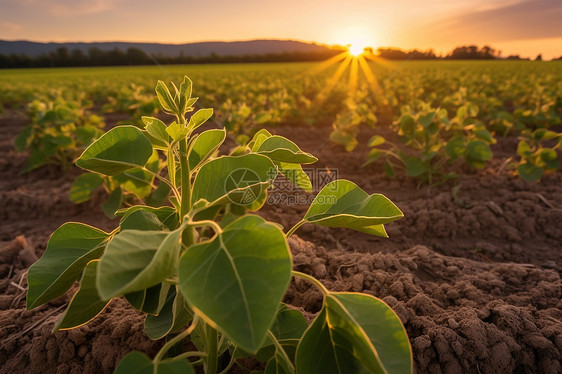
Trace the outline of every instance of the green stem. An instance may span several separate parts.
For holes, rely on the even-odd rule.
[[[180,140],[180,150],[179,155],[180,159],[181,179],[181,191],[180,214],[181,219],[187,215],[191,208],[191,188],[192,190],[190,173],[187,150],[187,139]],[[183,232],[183,243],[188,247],[194,243],[194,235],[192,227],[187,227]]]
[[[286,238],[288,238],[299,228],[304,224],[307,222],[303,219],[293,226],[285,235]]]
[[[214,221],[208,220],[195,221],[189,220],[187,225],[190,225],[194,227],[203,227],[208,226],[212,227],[214,231],[218,234],[222,232],[222,229],[219,224]]]
[[[217,373],[218,367],[218,334],[216,330],[208,324],[206,326],[206,343],[205,350],[207,351],[206,366],[205,373],[209,374],[213,374]]]
[[[307,280],[312,283],[317,287],[325,294],[329,294],[329,292],[322,283],[315,278],[307,274],[300,272],[296,271],[292,271],[292,276],[300,278]]]
[[[192,323],[188,328],[171,339],[162,347],[155,357],[153,361],[155,365],[154,366],[155,374],[157,369],[158,364],[169,349],[192,333],[196,326],[198,322],[198,316],[196,315],[193,319]]]
[[[186,352],[174,357],[174,359],[180,359],[194,357],[206,357],[207,355],[206,353],[198,351],[188,351],[190,352]]]

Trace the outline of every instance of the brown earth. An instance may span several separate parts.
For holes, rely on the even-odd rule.
[[[327,229],[305,224],[290,241],[296,269],[314,275],[333,290],[366,292],[381,298],[393,307],[405,325],[412,343],[416,372],[424,373],[561,373],[562,344],[562,255],[562,172],[549,174],[538,184],[526,183],[513,176],[503,159],[514,153],[515,139],[503,139],[493,148],[497,157],[483,172],[475,172],[462,166],[454,166],[462,176],[458,182],[460,190],[454,199],[452,192],[453,183],[417,188],[416,182],[399,175],[396,179],[387,179],[378,163],[360,169],[368,149],[362,146],[349,154],[328,142],[329,126],[303,127],[286,125],[270,128],[272,132],[288,136],[305,150],[316,155],[320,160],[314,167],[353,181],[370,193],[382,192],[403,210],[405,218],[387,226],[390,239],[375,238],[349,230]],[[65,221],[85,222],[109,230],[117,225],[102,214],[97,196],[93,202],[77,205],[68,200],[69,187],[79,170],[64,172],[53,166],[21,175],[26,156],[13,151],[12,141],[27,121],[20,116],[7,114],[0,118],[0,347],[0,373],[109,373],[127,352],[138,349],[153,356],[161,343],[148,340],[142,329],[142,316],[121,300],[114,300],[100,316],[81,328],[50,334],[54,324],[69,299],[69,294],[32,311],[25,311],[26,269],[43,252],[50,233]],[[321,307],[320,293],[300,280],[291,285],[285,301],[303,310],[310,319]],[[299,221],[308,206],[289,200],[266,205],[261,215],[289,227]],[[313,195],[284,190],[280,180],[273,196],[310,200]],[[386,129],[368,129],[359,134],[363,144],[375,131],[390,136]]]

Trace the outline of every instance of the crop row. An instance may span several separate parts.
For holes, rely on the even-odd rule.
[[[141,117],[155,115],[158,104],[152,89],[157,79],[166,76],[176,80],[187,71],[200,89],[199,103],[214,108],[214,122],[230,131],[242,145],[260,128],[290,121],[307,125],[332,124],[331,140],[351,151],[357,146],[360,126],[390,126],[397,136],[388,140],[378,134],[369,140],[370,152],[365,164],[378,163],[391,176],[400,168],[408,175],[429,183],[451,177],[450,165],[459,161],[481,170],[492,157],[491,145],[501,136],[518,136],[520,140],[518,148],[513,150],[516,161],[509,166],[525,180],[538,181],[544,172],[558,169],[557,150],[561,146],[562,138],[556,127],[562,119],[562,64],[555,62],[410,62],[398,64],[378,60],[370,61],[361,58],[330,64],[258,64],[238,65],[69,69],[12,71],[2,79],[0,97],[3,108],[23,108],[32,120],[19,139],[18,149],[31,149],[29,169],[50,161],[66,164],[96,137],[103,126],[98,116],[112,112],[128,114],[131,124],[143,126]]]

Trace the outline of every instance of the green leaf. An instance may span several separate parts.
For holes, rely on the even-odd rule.
[[[484,140],[488,143],[493,144],[495,143],[495,140],[493,136],[487,129],[483,128],[478,128],[473,131],[476,137],[477,137]]]
[[[312,184],[308,176],[309,175],[305,173],[300,164],[291,164],[284,162],[279,162],[275,161],[274,163],[282,174],[296,186],[301,188],[305,191],[312,191]]]
[[[169,113],[174,114],[178,111],[178,109],[172,97],[168,88],[165,83],[159,80],[155,89],[158,99],[161,105],[165,112]]]
[[[518,170],[518,175],[526,181],[531,182],[537,182],[541,179],[543,172],[543,168],[539,167],[534,164],[527,162],[519,165]]]
[[[394,311],[385,303],[381,300],[366,294],[346,292],[338,292],[336,293],[330,293],[330,297],[339,302],[346,312],[361,328],[367,336],[377,352],[382,365],[388,373],[409,373],[413,372],[413,361],[411,348],[407,334],[400,320]]]
[[[368,143],[368,147],[375,147],[385,143],[385,138],[379,135],[372,136]]]
[[[146,131],[153,137],[165,143],[170,143],[170,138],[166,130],[166,125],[160,120],[154,117],[142,116],[142,120],[145,125]]]
[[[288,308],[285,304],[281,303],[279,307],[273,324],[270,330],[274,335],[281,345],[283,345],[286,351],[290,351],[293,341],[294,343],[294,349],[291,353],[296,352],[296,346],[308,326],[307,320],[300,311]],[[270,338],[266,343],[258,352],[256,356],[259,361],[268,361],[274,356],[276,348]]]
[[[82,325],[94,318],[103,310],[110,300],[102,300],[99,296],[96,287],[96,273],[99,260],[93,260],[87,264],[80,282],[80,287],[70,302],[67,308],[59,318],[52,332],[64,329],[71,329]]]
[[[304,217],[304,221],[330,227],[344,227],[379,236],[387,236],[382,225],[396,220],[403,217],[403,212],[387,198],[380,194],[369,195],[352,182],[345,180],[336,180],[326,185],[315,198]]]
[[[212,240],[191,246],[181,258],[179,269],[179,279],[180,289],[191,308],[224,333],[233,341],[247,351],[255,352],[261,347],[274,320],[278,306],[288,286],[291,275],[291,256],[283,233],[276,225],[266,222],[262,217],[247,215],[234,221]]]
[[[492,158],[492,152],[488,144],[481,140],[471,140],[467,145],[467,149],[470,157],[478,161],[486,162]]]
[[[158,207],[164,205],[170,194],[171,188],[167,183],[161,182],[156,189],[153,190],[150,194],[145,200],[146,204],[151,206]]]
[[[140,210],[141,210],[155,214],[158,218],[158,220],[164,224],[169,230],[175,230],[179,222],[179,218],[176,210],[172,207],[166,206],[158,208],[147,206],[137,205],[117,212],[117,215],[123,216],[122,222],[126,219],[132,214]]]
[[[211,108],[207,108],[205,109],[201,109],[199,110],[191,116],[187,126],[187,128],[191,131],[195,130],[197,128],[202,125],[211,117],[213,113],[213,109]]]
[[[334,301],[329,302],[327,297],[324,306],[302,338],[298,347],[295,361],[297,372],[301,374],[322,374],[385,373],[379,360],[376,352],[363,330],[349,316],[338,303]]]
[[[78,176],[74,181],[71,187],[70,198],[73,202],[78,203],[82,203],[89,200],[96,189],[103,184],[103,178],[99,174],[91,173],[86,173]]]
[[[96,228],[81,223],[65,223],[54,232],[48,242],[47,247],[42,257],[30,267],[27,277],[28,282],[27,303],[27,308],[31,309],[63,294],[70,288],[89,261],[99,258],[103,252],[105,245],[104,241],[108,238],[108,234]]]
[[[294,164],[310,164],[316,162],[317,158],[308,153],[304,152],[293,142],[281,136],[274,135],[269,137],[262,142],[257,152],[268,157],[273,161],[284,162]]]
[[[520,157],[525,158],[529,157],[532,153],[529,145],[526,141],[522,140],[518,143],[517,152],[517,153]]]
[[[161,361],[157,364],[152,361],[143,353],[135,351],[127,354],[119,363],[113,374],[193,374],[195,373],[190,363],[184,359],[169,359]]]
[[[557,152],[553,149],[542,149],[540,152],[540,157],[542,161],[545,165],[547,170],[554,170],[558,169],[559,165],[559,163],[557,159]]]
[[[232,203],[242,205],[249,205],[256,201],[277,176],[277,169],[268,157],[256,154],[248,154],[240,156],[225,156],[209,161],[202,166],[196,176],[193,187],[192,202],[197,203],[201,200],[205,203],[196,205],[208,206]]]
[[[137,291],[125,294],[126,298],[133,307],[145,313],[156,315],[160,312],[163,307],[170,289],[170,284],[165,282],[164,282],[141,291]]]
[[[354,293],[331,293],[326,295],[324,307],[302,338],[296,354],[296,365],[298,373],[302,374],[315,373],[409,373],[413,371],[411,350],[407,335],[401,323],[393,311],[381,301],[369,295]],[[317,360],[310,360],[314,356]]]
[[[174,121],[167,127],[166,131],[175,142],[176,142],[184,138],[188,135],[189,131],[186,127]]]
[[[123,196],[121,188],[119,186],[113,190],[109,195],[108,200],[102,204],[102,209],[104,213],[107,217],[111,219],[115,218],[115,213],[121,206],[123,202]]]
[[[124,230],[116,235],[107,246],[106,250],[101,259],[98,271],[97,285],[101,298],[106,299],[149,288],[161,282],[168,277],[173,276],[177,266],[179,253],[181,246],[181,237],[182,229],[171,232],[131,230]]]
[[[188,109],[196,101],[190,99],[192,92],[192,82],[187,76],[183,76],[185,77],[180,85],[179,92],[179,103],[178,107],[180,113],[185,113]]]
[[[120,225],[121,230],[128,230],[135,229],[133,230],[152,231],[168,231],[167,227],[160,221],[157,215],[152,212],[145,210],[139,209],[129,214],[121,220]]]
[[[144,136],[140,130],[132,126],[122,126],[111,129],[88,147],[76,162],[76,165],[84,169],[112,176],[136,167],[143,167],[151,156],[153,152],[152,146],[149,140]]]
[[[391,163],[389,161],[385,161],[384,168],[385,174],[390,177],[394,177],[395,176],[395,172],[393,167]]]
[[[152,189],[152,183],[154,179],[153,175],[147,171],[139,168],[135,168],[114,176],[114,180],[118,182],[124,190],[132,193],[140,199],[144,199],[145,197],[149,195]]]
[[[165,336],[170,333],[178,330],[186,325],[192,317],[192,314],[188,308],[183,298],[182,292],[177,292],[175,287],[171,287],[165,302],[162,308],[157,315],[148,315],[145,320],[144,326],[145,332],[150,339],[157,340]]]
[[[460,157],[465,153],[466,147],[464,139],[462,136],[457,136],[452,138],[447,142],[447,143],[445,147],[446,152],[449,157],[453,160],[455,160]]]
[[[413,117],[407,114],[403,114],[399,121],[399,127],[402,133],[410,139],[414,138],[416,127],[416,123]]]
[[[260,129],[254,136],[247,146],[253,152],[257,152],[260,147],[264,141],[273,135],[270,132],[265,129]]]
[[[427,128],[433,121],[437,114],[437,112],[432,112],[424,115],[420,115],[418,119],[418,123],[424,128]]]
[[[208,130],[198,135],[193,144],[189,157],[189,164],[190,170],[193,170],[204,162],[213,155],[213,154],[223,143],[226,137],[226,132],[224,129],[220,130],[212,129],[214,130]]]
[[[14,145],[15,149],[19,152],[23,152],[28,146],[28,143],[30,138],[33,133],[33,126],[29,125],[26,125],[15,140]]]
[[[415,157],[408,157],[405,162],[406,166],[406,172],[408,176],[417,177],[427,172],[429,170],[428,169],[425,163],[421,160]]]

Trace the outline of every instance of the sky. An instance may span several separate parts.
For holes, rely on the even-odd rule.
[[[546,58],[562,56],[562,0],[344,0],[286,0],[282,1],[262,0],[208,0],[196,1],[174,0],[0,0],[0,39],[51,42],[129,41],[138,42],[183,43],[202,41],[227,41],[261,39],[290,39],[329,44],[362,44],[366,46],[428,49],[432,48],[438,53],[447,53],[456,46],[469,44],[488,45],[502,51],[503,56],[514,54],[533,58],[540,53]]]

